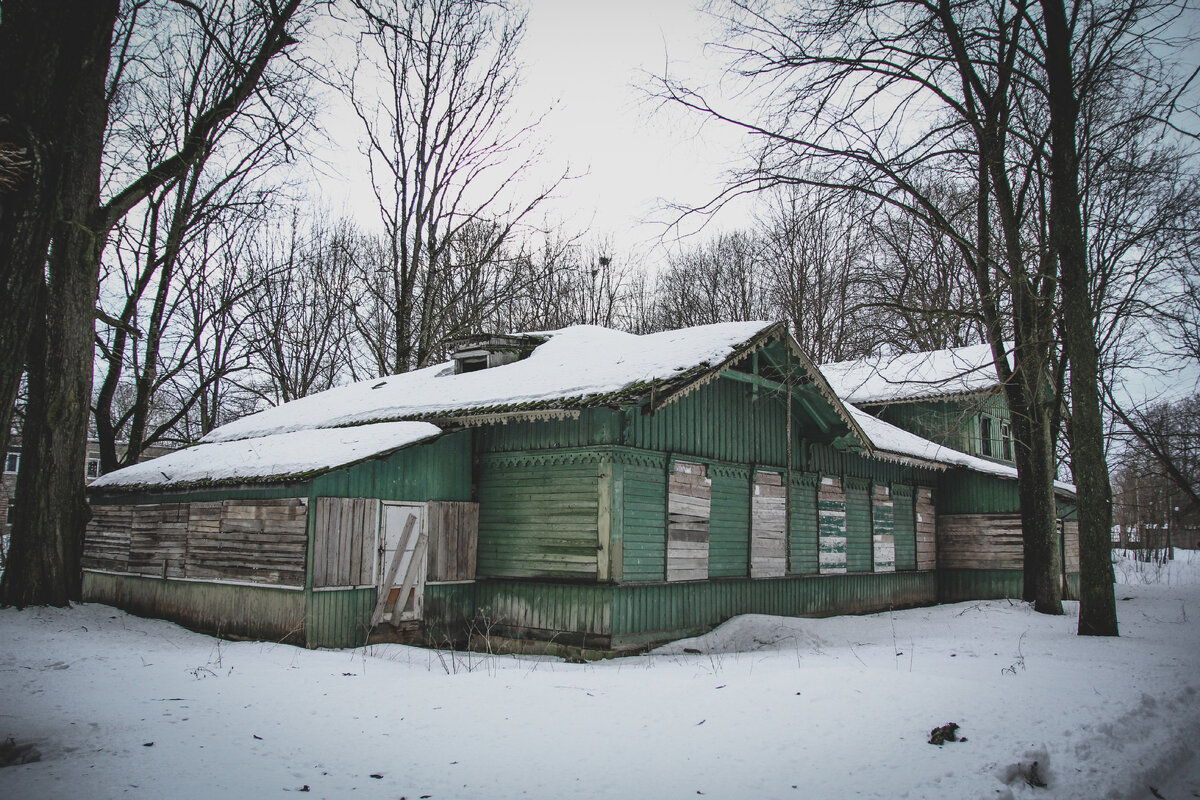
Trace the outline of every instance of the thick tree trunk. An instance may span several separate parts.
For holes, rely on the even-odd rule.
[[[1046,32],[1046,67],[1050,98],[1051,132],[1051,194],[1050,227],[1051,241],[1060,262],[1063,322],[1070,370],[1071,403],[1070,422],[1072,465],[1078,496],[1081,571],[1079,635],[1118,635],[1111,557],[1111,490],[1104,447],[1100,397],[1097,344],[1078,181],[1076,134],[1079,105],[1073,78],[1071,37],[1063,0],[1042,0]]]
[[[31,196],[39,202],[14,212],[20,216],[10,222],[15,239],[33,243],[18,254],[26,262],[5,264],[6,275],[18,275],[17,285],[35,281],[43,302],[34,304],[23,348],[5,353],[2,383],[7,390],[14,361],[25,361],[29,376],[29,405],[23,432],[22,467],[18,478],[12,544],[0,591],[0,603],[22,606],[33,604],[63,605],[81,596],[80,554],[88,511],[84,491],[88,411],[91,388],[97,263],[102,242],[95,232],[99,202],[101,148],[107,117],[105,88],[112,32],[118,9],[116,0],[90,0],[26,3],[19,0],[4,5],[4,46],[17,49],[7,54],[19,68],[5,73],[6,83],[32,82],[46,92],[18,107],[45,168],[32,176]],[[38,254],[32,232],[40,232],[48,219],[51,223],[48,268],[45,248]],[[47,84],[43,71],[54,77]]]

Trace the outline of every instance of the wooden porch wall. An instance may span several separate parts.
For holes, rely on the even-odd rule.
[[[1080,556],[1079,529],[1077,520],[1063,520],[1063,543],[1064,565],[1066,573],[1080,573]]]
[[[709,576],[709,557],[712,480],[708,478],[706,465],[694,462],[676,461],[672,465],[668,480],[668,511],[666,581],[706,580]]]
[[[479,514],[479,504],[471,502],[431,502],[427,506],[428,553],[427,581],[459,581],[474,580],[476,573]]]
[[[103,570],[163,578],[184,578],[244,581],[283,586],[304,586],[307,543],[307,500],[300,498],[233,500],[122,506],[98,506],[84,536],[83,569]]]

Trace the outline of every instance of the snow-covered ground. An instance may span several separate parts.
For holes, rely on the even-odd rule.
[[[309,651],[272,643],[228,643],[94,604],[63,610],[0,610],[0,737],[8,757],[32,745],[42,760],[0,768],[0,798],[247,798],[302,792],[321,797],[438,798],[1002,798],[1200,798],[1200,553],[1180,551],[1176,562],[1157,572],[1123,559],[1117,566],[1121,639],[1080,638],[1074,635],[1076,603],[1060,619],[1035,614],[1021,602],[977,602],[860,617],[809,620],[756,616],[736,618],[708,636],[679,642],[646,655],[578,665],[555,659],[440,652],[391,645],[344,651]],[[954,722],[965,741],[930,745],[930,729]],[[1035,759],[1046,788],[1033,787],[1025,780]]]

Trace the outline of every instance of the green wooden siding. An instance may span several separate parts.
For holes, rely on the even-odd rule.
[[[567,577],[596,580],[598,567],[597,555],[600,544],[598,528],[601,454],[594,451],[560,452],[550,455],[526,454],[481,457],[478,489],[480,509],[477,575],[493,577]]]
[[[576,637],[608,637],[612,624],[610,594],[612,586],[534,581],[479,580],[474,585],[474,600],[477,618],[497,631],[498,635],[560,640]],[[606,642],[593,641],[592,646],[606,646]]]
[[[846,567],[848,572],[872,572],[873,552],[873,543],[869,494],[869,485],[864,482],[847,479],[844,486],[846,495],[845,512],[846,547]]]
[[[818,525],[817,486],[818,475],[793,475],[789,529],[789,572],[793,574],[814,574],[818,572]]]
[[[505,424],[484,426],[478,429],[476,446],[479,453],[491,453],[584,447],[619,443],[624,425],[624,413],[618,409],[606,408],[582,409],[577,416],[569,416],[558,419],[516,421]]]
[[[633,410],[626,414],[626,428],[623,443],[629,446],[699,458],[748,465],[755,463],[781,465],[786,463],[786,422],[785,403],[769,393],[760,391],[756,400],[750,385],[728,380],[713,380],[648,416]]]
[[[938,514],[1020,513],[1020,501],[1017,480],[959,469],[951,469],[942,474],[937,482]]]
[[[932,604],[937,598],[935,574],[910,572],[778,578],[767,580],[740,579],[679,584],[655,584],[612,587],[612,646],[616,648],[654,642],[705,631],[738,614],[754,613],[793,616],[823,616],[848,613],[864,613],[886,609]]]
[[[653,460],[622,461],[623,580],[632,582],[645,581],[660,581],[665,579],[666,539],[666,459],[665,455]]]
[[[308,647],[351,647],[364,645],[367,640],[371,615],[377,600],[376,589],[340,589],[311,592],[306,619]]]
[[[749,574],[751,471],[745,468],[716,465],[709,468],[709,475],[712,481],[709,556],[709,577],[743,577]]]
[[[913,489],[909,486],[892,486],[893,514],[893,528],[895,540],[895,548],[896,570],[916,570],[915,515],[913,500]]]

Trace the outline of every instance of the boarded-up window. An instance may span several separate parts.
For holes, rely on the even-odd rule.
[[[126,572],[129,568],[129,557],[133,512],[133,506],[93,506],[92,511],[92,518],[88,525],[85,537],[85,545],[82,557],[82,565],[84,569]]]
[[[315,508],[313,562],[313,587],[356,586],[374,585],[375,580],[375,564],[378,545],[377,536],[379,525],[379,500],[363,498],[341,498],[321,497],[316,499]]]
[[[846,535],[846,500],[839,477],[823,477],[818,489],[819,535],[819,568],[821,574],[838,574],[847,572]]]
[[[84,539],[83,565],[87,569],[116,571],[148,576],[243,581],[275,585],[304,586],[307,545],[307,504],[303,498],[287,498],[123,506],[95,506]]]
[[[708,577],[711,500],[711,483],[705,465],[681,461],[673,463],[668,480],[668,514],[667,581],[703,580]]]
[[[881,485],[875,485],[873,491],[873,571],[878,572],[894,572],[896,568],[896,555],[894,525],[894,508],[889,487]]]
[[[479,513],[479,504],[470,502],[429,502],[428,507],[428,562],[427,581],[466,581],[475,579]]]
[[[915,522],[917,570],[933,570],[936,566],[936,520],[932,494],[932,489],[922,487],[917,489],[915,503]]]
[[[165,577],[184,577],[187,549],[188,503],[169,503],[167,504],[136,506],[133,510],[131,529],[129,559],[129,571],[139,574]]]
[[[786,493],[781,474],[774,472],[758,472],[755,476],[752,506],[751,562],[751,578],[780,577],[786,573]]]
[[[1077,520],[1060,520],[1063,542],[1063,565],[1067,573],[1076,573],[1080,572],[1079,524]]]
[[[302,498],[227,500],[220,502],[190,504],[193,519],[189,521],[187,577],[244,581],[277,585],[304,586],[307,543],[307,500]]]
[[[1023,542],[1021,516],[1016,514],[947,514],[938,519],[938,561],[940,567],[952,569],[1021,569],[1023,561]]]

